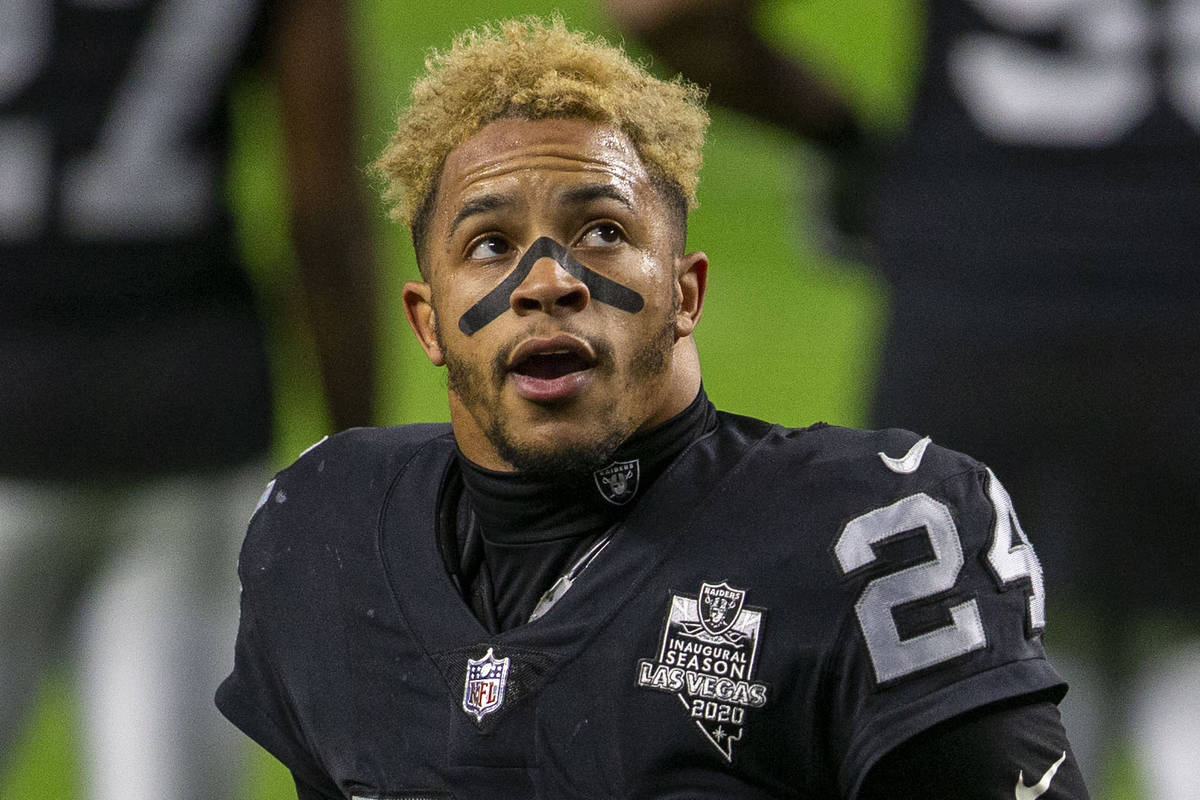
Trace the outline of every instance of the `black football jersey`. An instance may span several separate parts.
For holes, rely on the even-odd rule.
[[[604,549],[544,617],[496,635],[488,635],[449,580],[434,538],[439,492],[458,457],[449,425],[350,430],[312,449],[273,481],[251,523],[240,566],[244,597],[234,670],[217,694],[221,711],[303,780],[335,797],[657,797],[852,797],[871,764],[897,744],[947,718],[1001,699],[1061,688],[1039,640],[1044,620],[1040,569],[1000,483],[979,463],[903,431],[866,432],[823,426],[799,431],[720,413],[717,428],[688,447],[647,490]]]
[[[225,183],[229,157],[228,103],[239,69],[257,59],[268,22],[270,0],[146,0],[142,2],[75,2],[67,0],[5,0],[0,33],[0,398],[0,474],[58,478],[200,469],[261,457],[271,432],[264,336],[235,240]]]
[[[1051,296],[1055,315],[1071,314],[1067,300],[1115,300],[1118,308],[1142,301],[1195,303],[1200,294],[1200,271],[1195,268],[1200,238],[1200,16],[1198,0],[1129,0],[1117,3],[1027,3],[1008,0],[929,0],[921,77],[909,130],[880,201],[879,254],[889,279],[901,287],[952,287],[955,292]]]

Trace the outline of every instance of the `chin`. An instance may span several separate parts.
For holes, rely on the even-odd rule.
[[[508,437],[492,441],[499,455],[520,472],[566,481],[575,477],[589,475],[595,470],[608,464],[616,450],[629,435],[622,431],[610,431],[595,437],[571,441],[555,440],[515,441]]]

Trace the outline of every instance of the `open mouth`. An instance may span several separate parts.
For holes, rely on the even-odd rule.
[[[525,357],[513,366],[512,371],[518,374],[537,379],[546,380],[556,379],[574,372],[582,371],[590,368],[591,364],[578,353],[569,351],[556,351],[543,353],[534,353]]]
[[[565,334],[549,338],[535,338],[524,341],[512,353],[508,370],[518,392],[525,399],[537,402],[562,401],[574,396],[590,382],[597,358],[593,350],[582,340]]]

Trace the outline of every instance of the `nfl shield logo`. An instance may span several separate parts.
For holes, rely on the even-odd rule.
[[[509,657],[496,659],[493,650],[490,646],[487,652],[481,659],[468,659],[462,706],[465,711],[475,717],[477,724],[483,717],[499,708],[503,702],[510,663]]]
[[[640,461],[636,459],[631,461],[614,462],[607,466],[594,472],[594,478],[597,488],[604,499],[615,505],[623,505],[632,500],[638,490],[640,471]]]
[[[742,609],[746,590],[732,588],[726,581],[719,584],[702,583],[698,599],[699,619],[704,629],[713,636],[721,636],[735,624]]]

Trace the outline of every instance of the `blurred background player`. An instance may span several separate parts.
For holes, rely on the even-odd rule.
[[[0,0],[0,759],[8,754],[46,670],[66,656],[72,660],[85,736],[84,780],[91,798],[233,798],[238,774],[238,736],[212,709],[211,694],[228,667],[224,646],[236,626],[236,547],[266,478],[272,402],[262,308],[242,264],[227,203],[229,95],[243,68],[254,65],[275,77],[285,134],[294,253],[334,430],[372,422],[375,360],[375,277],[358,159],[345,3],[328,0],[60,0]]]
[[[1057,638],[1047,642],[1073,686],[1063,708],[1069,734],[1098,798],[1118,734],[1132,741],[1149,796],[1165,800],[1200,797],[1200,764],[1191,754],[1200,743],[1200,580],[1200,491],[1200,268],[1200,3],[1195,0],[931,0],[925,4],[924,58],[909,126],[884,154],[865,114],[805,59],[785,55],[759,23],[769,4],[747,0],[606,0],[616,20],[667,65],[711,89],[711,99],[797,134],[829,155],[834,176],[826,212],[842,252],[868,257],[889,284],[890,306],[884,353],[874,394],[872,425],[908,427],[987,460],[1026,503],[1023,517],[1046,564]]]

